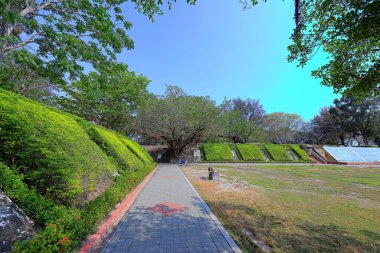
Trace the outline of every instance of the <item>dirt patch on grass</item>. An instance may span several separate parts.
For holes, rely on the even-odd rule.
[[[364,189],[368,189],[372,190],[376,189],[376,187],[368,185],[362,184],[356,184],[356,186]]]
[[[380,197],[375,193],[367,192],[372,189],[363,189],[364,193],[372,199],[368,199],[353,195],[351,191],[355,184],[341,183],[339,175],[336,179],[308,178],[295,176],[279,168],[278,173],[272,168],[218,168],[222,179],[218,181],[210,181],[200,179],[207,176],[207,167],[197,166],[187,166],[182,169],[216,215],[221,221],[244,252],[262,252],[264,248],[259,246],[257,242],[265,245],[265,251],[270,250],[274,252],[380,252],[380,214],[378,208],[380,204]],[[307,172],[312,175],[314,168],[310,168]],[[348,198],[339,194],[352,196]]]

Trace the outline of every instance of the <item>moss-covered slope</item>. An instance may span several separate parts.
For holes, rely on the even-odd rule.
[[[44,196],[52,199],[59,203],[74,205],[94,198],[102,192],[112,184],[113,174],[120,169],[140,169],[151,160],[141,161],[122,141],[118,134],[79,119],[71,115],[46,106],[10,92],[0,90],[0,160],[9,166],[15,166],[20,173],[25,177],[24,181],[31,187]]]

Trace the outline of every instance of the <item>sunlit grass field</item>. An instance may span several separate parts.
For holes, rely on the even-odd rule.
[[[226,166],[216,167],[222,174],[222,179],[218,181],[207,181],[199,178],[207,174],[207,166],[192,166],[184,167],[184,171],[217,216],[227,228],[244,252],[258,252],[262,250],[251,241],[253,237],[271,248],[272,252],[380,252],[380,168],[358,168],[331,166],[275,166],[237,165],[233,167]]]

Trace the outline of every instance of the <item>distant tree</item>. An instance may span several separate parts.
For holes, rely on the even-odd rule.
[[[320,144],[362,145],[367,145],[370,141],[374,141],[376,144],[377,137],[380,136],[380,98],[377,97],[358,100],[351,96],[347,96],[334,100],[334,106],[322,109],[319,114],[315,116],[311,122],[312,128],[311,133],[313,142]]]
[[[156,140],[160,142],[168,145],[171,156],[178,159],[184,150],[189,144],[201,141],[213,126],[218,112],[214,102],[207,97],[191,96],[184,93],[179,87],[173,86],[168,86],[164,96],[150,98],[139,111],[137,117],[136,131],[140,134]]]
[[[132,130],[134,119],[137,109],[147,97],[148,93],[146,89],[150,81],[145,76],[141,75],[137,76],[134,72],[130,72],[126,64],[113,64],[109,72],[101,74],[92,71],[88,76],[83,76],[81,80],[72,84],[67,90],[68,96],[63,97],[60,104],[66,110],[87,120],[125,134],[130,134]]]
[[[380,126],[380,113],[378,112],[373,125],[374,133],[373,138],[374,144],[378,145],[379,147],[380,145],[380,130],[379,132]]]
[[[32,68],[24,64],[20,63],[16,63],[12,61],[7,61],[7,63],[0,63],[0,88],[4,89],[20,94],[29,98],[46,104],[53,105],[56,97],[55,91],[58,87],[48,79],[44,77],[44,74],[39,72]]]
[[[262,140],[262,133],[261,128],[265,112],[259,100],[251,99],[244,100],[240,98],[230,100],[225,100],[220,106],[221,112],[219,116],[220,123],[223,127],[220,130],[222,136],[236,143],[245,143],[253,139]],[[257,138],[253,138],[255,134]]]
[[[319,114],[314,117],[311,121],[310,142],[316,144],[338,144],[342,136],[344,140],[345,133],[338,121],[330,112],[333,107],[325,107],[320,110]]]
[[[330,113],[335,119],[337,124],[342,128],[345,135],[340,134],[340,140],[342,145],[350,145],[353,139],[360,145],[367,145],[370,139],[374,139],[375,135],[379,133],[379,127],[378,120],[380,113],[380,97],[371,98],[360,100],[358,100],[351,96],[347,96],[334,100],[334,107],[330,109]]]
[[[267,138],[269,140],[272,142],[281,144],[286,143],[301,143],[305,141],[307,137],[308,129],[308,125],[299,115],[279,112],[275,113],[272,113],[265,116],[264,127]]]
[[[223,112],[221,116],[221,123],[224,127],[222,136],[227,138],[232,141],[236,143],[246,143],[255,131],[256,127],[253,121],[248,120],[243,116],[241,112],[235,110],[227,112]]]
[[[236,98],[231,100],[230,111],[239,111],[245,119],[249,120],[255,123],[256,124],[260,124],[263,122],[263,118],[265,114],[265,111],[260,103],[260,101],[255,99],[248,99],[244,100],[240,98]]]

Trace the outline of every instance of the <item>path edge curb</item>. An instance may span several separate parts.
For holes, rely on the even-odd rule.
[[[102,245],[102,241],[108,237],[112,232],[113,230],[118,224],[125,214],[130,208],[132,206],[136,199],[156,172],[159,166],[160,165],[156,165],[155,167],[144,179],[134,190],[127,195],[125,199],[121,202],[117,208],[112,211],[106,221],[101,224],[98,228],[97,232],[89,236],[89,237],[81,248],[76,253],[90,253],[97,252]]]
[[[191,187],[192,189],[200,200],[201,203],[212,220],[218,228],[223,235],[226,240],[232,249],[235,253],[242,253],[241,249],[238,246],[232,238],[225,229],[224,227],[217,218],[211,210],[207,204],[199,194],[198,192],[190,181],[180,167],[179,169],[184,177]]]

